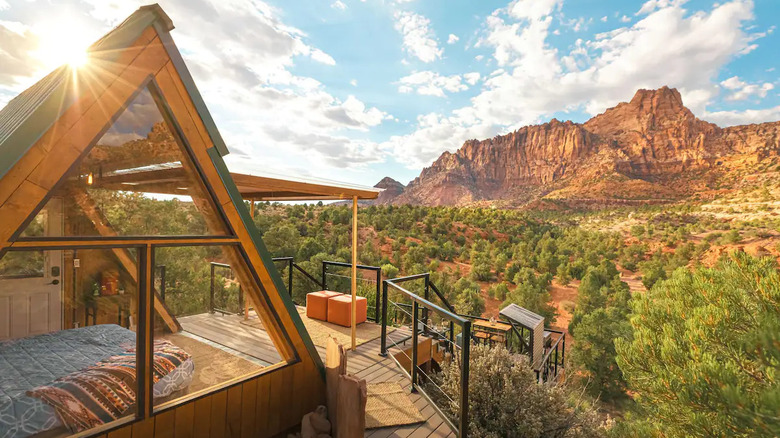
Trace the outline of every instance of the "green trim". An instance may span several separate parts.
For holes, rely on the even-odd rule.
[[[286,288],[279,272],[272,260],[272,257],[265,246],[261,236],[256,228],[248,210],[219,152],[214,148],[209,148],[208,152],[223,183],[241,219],[243,224],[250,236],[256,249],[280,296],[308,352],[320,371],[324,380],[325,372],[324,365],[308,332]]]
[[[190,98],[208,133],[213,145],[215,146],[222,156],[229,154],[229,151],[189,71],[173,39],[168,31],[163,28],[160,22],[155,22],[154,26],[157,31],[161,41],[167,52]]]

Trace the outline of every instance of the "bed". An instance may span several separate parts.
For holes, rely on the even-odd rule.
[[[49,436],[53,431],[67,432],[60,409],[53,406],[45,397],[33,396],[41,388],[48,388],[70,378],[73,382],[81,372],[101,364],[118,368],[122,365],[110,362],[118,358],[130,366],[134,377],[135,343],[135,333],[117,325],[105,324],[60,331],[16,340],[0,342],[0,438],[18,438],[34,436]],[[185,352],[173,367],[158,372],[154,390],[154,397],[165,397],[188,386],[191,381],[194,370],[194,363]],[[155,349],[155,365],[157,365],[157,354]]]

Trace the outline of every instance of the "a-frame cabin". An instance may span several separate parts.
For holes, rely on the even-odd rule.
[[[85,436],[140,437],[191,436],[274,436],[298,424],[303,415],[325,401],[322,362],[250,217],[250,213],[222,158],[228,151],[170,35],[173,24],[158,5],[141,8],[89,49],[89,63],[79,68],[61,67],[11,101],[0,114],[0,437],[45,437],[78,434]],[[235,324],[235,339],[217,340],[217,330],[182,331],[197,313],[213,314],[216,307],[241,307],[245,299],[257,313],[256,325]],[[241,348],[257,325],[263,328],[271,354],[254,356]],[[175,216],[192,228],[175,229],[166,218]],[[150,207],[148,199],[161,200]]]

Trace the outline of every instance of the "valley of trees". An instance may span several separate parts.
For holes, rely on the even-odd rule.
[[[684,205],[577,213],[525,212],[485,208],[369,206],[359,209],[359,263],[381,267],[384,278],[427,272],[459,314],[493,316],[511,302],[543,315],[547,325],[568,331],[566,385],[530,396],[547,401],[549,409],[582,420],[566,434],[551,434],[544,423],[533,427],[514,419],[519,436],[641,436],[664,437],[705,436],[774,436],[780,433],[780,277],[777,269],[779,220],[772,215],[744,220],[707,214],[701,206]],[[318,277],[323,260],[350,261],[350,210],[347,206],[259,204],[253,219],[273,257],[292,256],[300,266]],[[122,232],[176,234],[182,227],[207,232],[193,205],[179,201],[153,201],[141,196],[116,194],[100,201],[112,225]],[[202,311],[209,281],[208,269],[197,261],[219,259],[217,248],[187,247],[161,253],[158,261],[167,265],[167,295],[184,307],[174,309],[177,315]],[[218,278],[220,299],[235,307],[238,290],[225,273]],[[294,300],[300,304],[316,286],[302,275],[294,275]],[[528,381],[527,369],[505,362],[507,383]],[[359,292],[373,305],[375,285],[363,278]],[[328,288],[347,291],[348,280],[335,271]],[[481,352],[486,361],[503,361],[501,353]],[[498,416],[477,427],[486,428],[505,423]]]

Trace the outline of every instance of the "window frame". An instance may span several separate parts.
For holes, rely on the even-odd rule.
[[[210,238],[235,238],[237,234],[227,217],[223,207],[218,201],[215,192],[208,182],[202,166],[196,158],[192,148],[185,136],[181,127],[164,97],[155,77],[150,74],[127,100],[113,117],[109,119],[97,135],[84,149],[58,182],[53,186],[16,231],[9,238],[9,242],[46,242],[50,240],[65,240],[78,241],[109,240],[116,239],[145,241],[149,239],[172,239],[183,238],[187,239]],[[220,221],[224,225],[226,234],[186,235],[163,235],[159,236],[139,235],[117,236],[59,236],[55,239],[50,236],[23,236],[24,232],[57,191],[65,182],[67,178],[91,152],[103,136],[144,90],[148,90],[154,100],[155,104],[171,134],[181,148],[183,153],[189,162],[181,165],[191,164],[204,188],[211,204]]]
[[[166,236],[165,238],[151,237],[92,239],[65,237],[51,238],[45,241],[28,242],[16,242],[0,248],[0,258],[8,252],[29,251],[136,248],[138,256],[138,322],[136,334],[136,364],[137,380],[136,411],[134,415],[119,419],[73,435],[68,437],[89,437],[99,435],[126,425],[151,418],[161,413],[198,400],[270,373],[278,371],[301,362],[301,358],[281,320],[276,308],[269,306],[269,311],[280,329],[283,340],[288,344],[293,356],[285,358],[281,350],[281,361],[254,372],[239,376],[222,383],[176,399],[154,406],[152,369],[154,322],[154,249],[161,248],[191,246],[232,246],[236,247],[242,260],[246,265],[261,294],[261,299],[270,304],[270,298],[240,239],[232,236],[217,237],[207,236]]]

